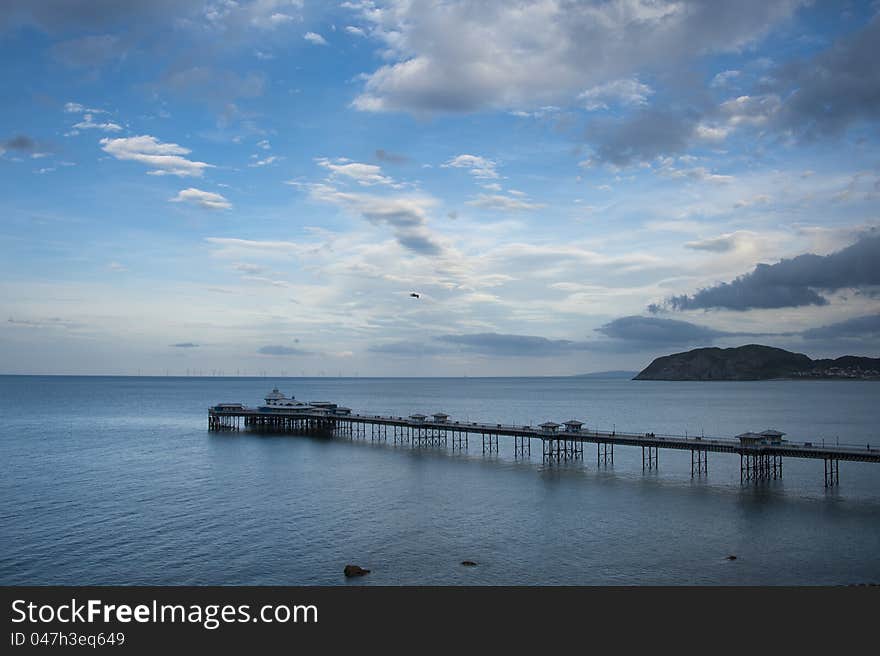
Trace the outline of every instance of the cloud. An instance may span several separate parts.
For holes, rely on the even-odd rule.
[[[880,337],[880,314],[875,314],[848,319],[837,323],[806,330],[801,333],[804,338],[809,340],[849,338]]]
[[[183,202],[192,203],[206,209],[216,210],[219,209],[231,209],[232,205],[224,196],[216,193],[200,190],[196,188],[187,188],[178,192],[177,196],[169,200],[172,202]]]
[[[749,241],[753,240],[755,234],[745,231],[740,231],[733,233],[725,234],[715,237],[687,242],[684,244],[685,248],[716,253],[724,253],[734,251],[740,246]]]
[[[368,351],[385,355],[411,357],[441,355],[451,351],[448,347],[427,343],[423,341],[396,341],[382,344],[373,345],[368,348]]]
[[[212,0],[199,9],[201,15],[185,22],[191,26],[209,30],[229,36],[251,29],[267,31],[302,20],[301,11],[303,7],[303,0],[254,0],[250,2],[244,2],[233,0]]]
[[[716,88],[728,86],[730,83],[741,75],[741,71],[737,70],[726,70],[715,75],[710,83],[710,87]]]
[[[267,78],[263,72],[252,72],[241,74],[225,69],[219,69],[209,66],[192,66],[171,72],[163,78],[162,85],[179,95],[203,102],[222,112],[225,117],[233,115],[239,110],[233,104],[241,99],[252,99],[262,96],[267,86]]]
[[[36,151],[37,147],[37,143],[30,137],[25,135],[20,134],[0,143],[0,154],[9,151],[16,151],[24,153],[28,153]]]
[[[445,163],[441,165],[442,167],[467,168],[474,177],[481,179],[498,179],[499,175],[496,169],[497,165],[494,161],[478,156],[466,154],[462,154],[452,158]]]
[[[670,178],[695,180],[701,182],[707,182],[715,184],[727,184],[734,180],[733,176],[714,173],[705,167],[699,166],[675,166],[676,158],[670,157],[660,157],[656,164],[656,170],[659,175]],[[694,159],[689,156],[681,156],[677,161],[691,161]]]
[[[75,68],[98,68],[109,62],[124,57],[127,46],[118,36],[107,34],[101,35],[91,35],[58,43],[51,47],[52,56],[59,62],[67,66]]]
[[[829,301],[815,290],[832,292],[846,288],[858,288],[880,284],[880,235],[873,232],[864,236],[857,242],[837,252],[824,256],[808,253],[773,264],[758,264],[752,272],[740,276],[729,283],[723,282],[711,287],[704,288],[691,295],[674,296],[666,300],[666,305],[676,310],[720,308],[742,311],[755,308],[774,308],[827,305]]]
[[[93,108],[88,108],[79,103],[67,102],[64,106],[64,113],[84,113],[95,114],[108,113],[106,110]]]
[[[256,275],[261,274],[266,272],[266,267],[259,265],[252,264],[248,263],[235,263],[232,268],[237,271],[242,272],[247,274]]]
[[[433,198],[421,196],[381,196],[340,191],[330,185],[317,184],[309,186],[311,198],[341,206],[361,215],[373,224],[390,226],[394,230],[395,238],[401,246],[420,255],[437,256],[444,252],[444,248],[428,228],[428,209],[437,203]]]
[[[396,185],[393,179],[382,174],[380,166],[350,161],[344,158],[338,158],[332,161],[326,158],[320,158],[316,160],[318,165],[330,171],[332,180],[341,177],[352,179],[362,186],[382,185]]]
[[[267,166],[283,158],[274,155],[259,159],[257,155],[252,155],[253,161],[248,164],[248,167],[254,168],[255,167],[260,167]]]
[[[529,202],[519,198],[497,194],[479,194],[475,199],[467,202],[468,205],[499,211],[507,212],[514,211],[528,211],[538,209],[545,205]]]
[[[555,357],[588,351],[599,352],[633,352],[683,346],[712,344],[720,338],[738,336],[755,336],[759,334],[724,332],[684,321],[642,316],[627,316],[612,321],[596,329],[603,339],[579,340],[551,339],[539,336],[490,332],[473,334],[449,334],[432,336],[432,343],[423,341],[397,341],[371,346],[369,351],[388,355],[409,356],[441,355],[460,352],[499,357]]]
[[[90,113],[85,113],[83,116],[83,120],[73,125],[74,128],[79,129],[98,129],[107,132],[117,132],[122,130],[121,126],[115,123],[111,122],[96,123],[93,119],[93,115]]]
[[[63,32],[76,30],[99,31],[117,27],[142,26],[149,23],[167,22],[169,16],[187,15],[204,7],[204,0],[154,0],[119,2],[115,0],[43,0],[37,3],[30,0],[4,0],[0,5],[0,27],[34,26],[49,32]]]
[[[375,156],[378,160],[394,164],[404,164],[409,162],[411,159],[404,155],[397,154],[380,149],[375,150]]]
[[[328,45],[327,41],[320,34],[313,32],[307,32],[303,38],[310,43],[314,45]]]
[[[807,139],[840,134],[848,127],[861,121],[875,121],[880,119],[880,69],[877,65],[880,36],[880,14],[876,14],[866,27],[837,41],[831,47],[809,59],[789,64],[775,71],[776,92],[787,97],[776,119],[777,126]]]
[[[612,321],[595,330],[610,338],[648,347],[655,347],[697,344],[709,344],[714,342],[717,338],[732,335],[706,327],[683,321],[670,319],[638,316],[627,316]]]
[[[588,343],[565,340],[553,340],[538,336],[491,333],[481,333],[477,334],[460,334],[442,335],[434,338],[438,341],[456,346],[466,351],[485,355],[539,357],[562,355],[591,348]]]
[[[346,26],[345,29],[346,32],[353,35],[362,37],[366,36],[365,31],[361,28],[354,26]]]
[[[592,147],[592,154],[587,164],[603,163],[621,167],[640,162],[647,162],[661,156],[686,150],[695,134],[702,115],[699,111],[691,109],[649,108],[624,118],[614,117],[604,117],[593,119],[587,128],[586,136]]]
[[[293,347],[290,347],[282,345],[268,345],[259,348],[257,352],[262,355],[281,356],[302,356],[312,354],[309,351]]]
[[[72,320],[59,317],[53,317],[29,319],[18,319],[10,317],[7,321],[8,326],[14,328],[39,330],[46,329],[56,329],[73,330],[84,327],[82,323]]]
[[[153,168],[147,173],[153,175],[175,175],[181,177],[202,177],[205,168],[212,168],[213,165],[202,162],[189,160],[182,156],[189,154],[190,150],[173,143],[163,143],[153,136],[142,135],[133,137],[111,139],[103,138],[100,142],[103,150],[117,159],[121,160],[136,161]]]
[[[390,0],[379,3],[347,3],[358,11],[362,20],[372,25],[371,34],[382,41],[384,57],[390,61],[365,77],[364,89],[353,105],[363,111],[470,112],[488,109],[520,110],[567,102],[579,92],[631,76],[644,69],[672,68],[682,61],[713,53],[740,51],[790,15],[802,3],[797,0],[744,0],[735,4],[699,0],[644,2],[557,2],[542,0],[514,3],[503,1],[429,3]]]
[[[190,342],[184,342],[182,343],[178,343],[169,345],[170,347],[175,348],[196,348],[200,345]]]
[[[759,127],[766,126],[778,113],[782,104],[780,96],[773,93],[768,93],[757,95],[741,95],[722,102],[717,113],[721,119],[731,127],[740,127],[744,126]]]
[[[291,257],[302,253],[309,247],[295,242],[275,240],[255,240],[221,237],[206,237],[205,242],[217,248],[213,253],[215,257],[238,259],[243,257],[254,258],[266,258],[273,259]]]
[[[578,100],[582,102],[586,109],[592,111],[600,109],[608,109],[609,103],[628,106],[646,105],[648,97],[654,93],[651,87],[638,81],[636,78],[614,80],[591,88],[578,95]]]

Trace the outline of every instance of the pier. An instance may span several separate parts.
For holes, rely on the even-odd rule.
[[[585,460],[585,446],[595,444],[597,465],[614,465],[614,447],[632,447],[641,449],[643,471],[658,470],[660,449],[690,450],[692,477],[708,476],[708,453],[739,455],[741,483],[753,483],[783,478],[783,458],[804,458],[824,461],[824,485],[831,488],[840,484],[840,461],[880,463],[880,449],[848,445],[825,445],[783,439],[784,433],[774,430],[766,430],[759,433],[749,432],[733,437],[684,436],[593,430],[574,419],[559,423],[548,421],[537,426],[455,421],[444,413],[397,416],[357,414],[335,403],[320,401],[306,403],[286,397],[276,389],[267,396],[265,405],[251,408],[240,403],[220,403],[208,409],[208,431],[252,431],[383,441],[419,448],[450,448],[454,450],[469,450],[471,442],[485,454],[498,453],[500,438],[513,439],[515,458],[530,458],[532,441],[540,441],[542,458],[547,463]]]

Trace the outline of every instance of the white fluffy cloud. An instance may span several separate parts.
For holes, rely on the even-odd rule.
[[[304,36],[305,40],[314,45],[328,45],[324,37],[317,33],[313,32],[307,32]]]
[[[635,106],[647,104],[648,97],[654,93],[651,87],[642,83],[636,78],[615,80],[590,88],[578,95],[578,99],[583,103],[585,108],[591,111],[601,109],[607,109],[611,105],[622,105]]]
[[[93,116],[90,112],[83,115],[83,120],[73,125],[74,129],[98,129],[107,132],[117,132],[122,130],[121,126],[113,122],[109,122],[98,123],[93,120]]]
[[[339,158],[332,160],[325,158],[320,158],[315,161],[322,167],[332,172],[330,178],[337,178],[341,177],[351,179],[364,186],[381,185],[397,186],[393,179],[387,176],[383,175],[379,166],[351,161],[345,158]]]
[[[175,175],[181,177],[202,177],[204,169],[214,166],[203,162],[189,160],[182,156],[189,154],[190,150],[177,144],[160,142],[156,137],[146,135],[126,138],[103,138],[100,142],[103,150],[117,159],[122,160],[139,162],[151,168],[148,174],[155,175]]]
[[[251,155],[253,161],[247,165],[252,168],[267,166],[277,161],[282,158],[272,155],[266,157],[261,159],[256,155]]]
[[[482,179],[496,179],[500,177],[497,171],[497,163],[493,161],[483,157],[467,154],[463,154],[452,158],[442,165],[443,167],[462,168],[467,168],[473,176]]]
[[[389,0],[382,2],[347,3],[359,11],[362,20],[372,25],[371,34],[381,39],[387,63],[367,76],[364,88],[354,101],[355,108],[368,111],[455,112],[489,109],[525,109],[572,101],[578,92],[629,77],[643,69],[658,69],[709,53],[735,51],[759,38],[801,4],[801,0],[746,0],[736,3],[720,3],[709,0],[595,0],[591,1],[535,0],[513,3],[501,0],[474,3],[461,0],[441,3]]]
[[[203,208],[215,210],[220,209],[229,209],[233,206],[225,197],[219,194],[202,190],[195,188],[187,188],[178,192],[177,196],[170,198],[171,202],[185,202],[195,204]]]

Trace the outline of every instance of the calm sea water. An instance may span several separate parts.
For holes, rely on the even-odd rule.
[[[206,407],[217,401],[257,402],[275,385],[303,400],[330,400],[375,414],[446,411],[456,419],[534,423],[578,417],[592,428],[731,436],[745,430],[776,427],[794,438],[880,445],[880,383],[848,381],[683,383],[567,378],[477,379],[277,379],[61,377],[0,377],[0,584],[845,584],[880,581],[880,465],[841,463],[839,488],[824,489],[822,461],[785,460],[785,479],[758,485],[740,485],[738,457],[710,453],[708,477],[691,480],[689,452],[660,452],[659,471],[642,473],[640,449],[618,447],[613,467],[599,467],[588,445],[583,464],[544,466],[537,443],[530,460],[514,460],[511,443],[501,439],[501,454],[484,457],[478,440],[464,453],[372,442],[206,432]],[[348,583],[341,574],[346,562],[373,569],[371,575]],[[475,569],[460,566],[463,558],[480,563]]]

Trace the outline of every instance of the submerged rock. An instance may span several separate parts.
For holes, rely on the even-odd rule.
[[[477,566],[477,563],[473,561],[467,560],[463,560],[462,562],[461,560],[461,565],[467,567],[473,567]]]
[[[726,560],[731,561],[733,561],[737,559],[737,556],[735,555],[728,555],[726,558]]]
[[[362,576],[366,574],[370,573],[371,570],[363,568],[357,565],[347,564],[344,569],[344,575],[347,577],[353,577]]]

